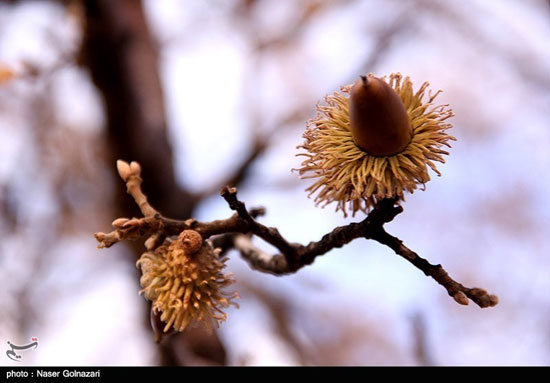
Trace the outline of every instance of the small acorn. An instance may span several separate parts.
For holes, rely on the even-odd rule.
[[[374,156],[390,156],[403,151],[411,140],[412,132],[410,120],[402,100],[396,92],[388,83],[370,74],[366,76],[361,76],[352,87],[350,93],[349,111],[350,127],[354,142],[361,149]]]
[[[181,332],[189,325],[193,325],[201,322],[205,324],[207,328],[217,327],[227,319],[227,314],[223,310],[231,305],[238,306],[233,301],[239,294],[226,292],[226,288],[234,282],[232,275],[223,273],[228,258],[219,256],[221,250],[215,249],[208,241],[204,241],[198,232],[191,230],[185,230],[175,239],[166,239],[163,244],[142,254],[136,264],[141,271],[140,283],[143,288],[141,292],[147,300],[152,302],[152,309],[155,315],[160,314],[160,318],[154,317],[153,325],[156,330],[159,326],[158,319],[164,323],[163,333],[169,332],[171,328]]]

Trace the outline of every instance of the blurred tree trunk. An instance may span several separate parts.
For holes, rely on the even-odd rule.
[[[168,139],[162,87],[159,77],[157,50],[149,31],[141,1],[135,0],[84,0],[85,19],[86,23],[81,58],[83,64],[89,68],[93,81],[103,96],[113,163],[117,158],[139,161],[142,166],[143,176],[147,181],[143,185],[151,203],[167,216],[178,218],[189,218],[199,200],[177,184],[174,172],[172,151]],[[161,365],[190,364],[225,364],[225,351],[215,333],[210,335],[199,329],[187,329],[185,333],[168,337],[159,348]],[[139,214],[131,198],[117,198],[117,201],[124,201],[125,205],[120,207],[122,216],[131,216]],[[122,182],[119,193],[124,193]]]

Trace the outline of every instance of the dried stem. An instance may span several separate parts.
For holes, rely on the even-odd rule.
[[[368,238],[373,239],[391,248],[397,254],[404,258],[426,274],[426,276],[430,276],[446,289],[449,295],[455,299],[459,304],[468,305],[468,297],[482,308],[495,306],[498,302],[498,297],[495,295],[489,295],[485,290],[478,288],[468,288],[455,281],[449,276],[447,272],[440,264],[434,265],[405,246],[400,239],[389,234],[381,226],[375,229]]]
[[[127,185],[128,191],[136,201],[145,217],[128,219],[120,218],[114,221],[113,225],[116,229],[110,233],[96,233],[95,237],[100,243],[99,247],[109,247],[120,241],[148,237],[147,248],[154,248],[157,242],[155,238],[177,235],[184,230],[192,229],[200,233],[204,239],[210,238],[214,245],[221,248],[223,253],[233,248],[238,250],[251,267],[259,271],[279,275],[293,273],[305,266],[313,263],[316,257],[325,254],[335,248],[339,248],[358,238],[372,239],[388,247],[443,286],[455,301],[466,306],[469,302],[468,298],[482,308],[494,306],[498,303],[498,298],[479,288],[468,288],[452,279],[441,265],[434,265],[405,246],[400,239],[391,235],[384,230],[384,224],[391,221],[404,210],[397,203],[397,199],[386,199],[379,201],[363,221],[337,227],[317,241],[304,245],[287,241],[276,228],[266,226],[257,221],[256,217],[264,214],[265,210],[261,208],[248,210],[245,204],[237,198],[237,189],[232,187],[223,187],[221,194],[235,214],[228,218],[209,222],[201,222],[191,219],[183,221],[166,218],[151,207],[141,189],[141,180],[137,163],[129,164],[119,161],[119,173]],[[268,254],[255,247],[251,241],[251,235],[256,235],[275,247],[280,253],[273,255]],[[125,172],[127,165],[129,173]]]
[[[117,160],[117,167],[120,177],[125,181],[127,187],[127,191],[134,199],[136,203],[145,217],[150,217],[154,216],[158,213],[149,203],[145,194],[143,193],[141,188],[142,180],[140,176],[141,168],[139,164],[134,161],[129,164],[121,160]]]

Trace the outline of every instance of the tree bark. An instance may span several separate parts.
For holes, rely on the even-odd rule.
[[[84,0],[85,22],[84,40],[80,60],[89,69],[93,81],[103,96],[107,129],[113,164],[117,158],[140,162],[143,176],[149,181],[144,189],[151,203],[163,213],[182,218],[190,218],[199,200],[194,195],[177,184],[174,172],[173,155],[168,138],[163,93],[158,68],[158,52],[149,30],[141,1],[135,0]],[[167,337],[158,348],[160,363],[164,365],[187,364],[202,360],[209,364],[225,364],[225,350],[215,333],[211,334],[195,329],[189,329],[184,333]],[[129,198],[117,198],[117,201],[125,201],[119,212],[127,216],[139,215],[135,205]],[[137,256],[144,248],[135,248]],[[188,356],[199,355],[200,359]],[[121,187],[120,194],[126,192]]]

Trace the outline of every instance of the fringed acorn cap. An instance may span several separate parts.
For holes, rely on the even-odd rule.
[[[228,294],[222,290],[234,282],[231,275],[225,275],[221,272],[225,266],[226,258],[218,259],[219,250],[215,250],[208,241],[203,241],[199,233],[192,230],[184,230],[176,240],[170,243],[168,240],[154,251],[143,253],[136,265],[141,269],[142,275],[140,281],[145,298],[153,302],[153,311],[161,313],[160,320],[165,323],[164,332],[168,331],[172,326],[176,331],[183,331],[188,325],[192,325],[202,322],[210,329],[226,320],[227,316],[222,309],[227,308],[230,304],[237,305],[230,300],[237,298],[238,294]]]
[[[429,83],[424,83],[415,94],[410,78],[397,73],[390,76],[389,83],[384,77],[362,76],[354,85],[342,87],[341,91],[326,97],[326,105],[317,105],[317,116],[309,121],[304,136],[305,142],[299,147],[306,151],[297,155],[306,157],[298,171],[302,178],[317,178],[316,182],[307,189],[310,195],[318,193],[315,198],[316,203],[326,205],[333,202],[337,203],[336,210],[342,210],[346,217],[348,208],[354,216],[357,211],[368,212],[379,199],[395,197],[404,200],[404,191],[413,192],[419,184],[423,185],[430,180],[427,170],[428,166],[441,176],[433,161],[445,162],[443,155],[449,155],[441,146],[450,147],[449,141],[456,139],[445,132],[452,126],[444,121],[454,115],[447,105],[434,106],[433,101],[440,92],[428,95],[427,102],[422,101]]]

